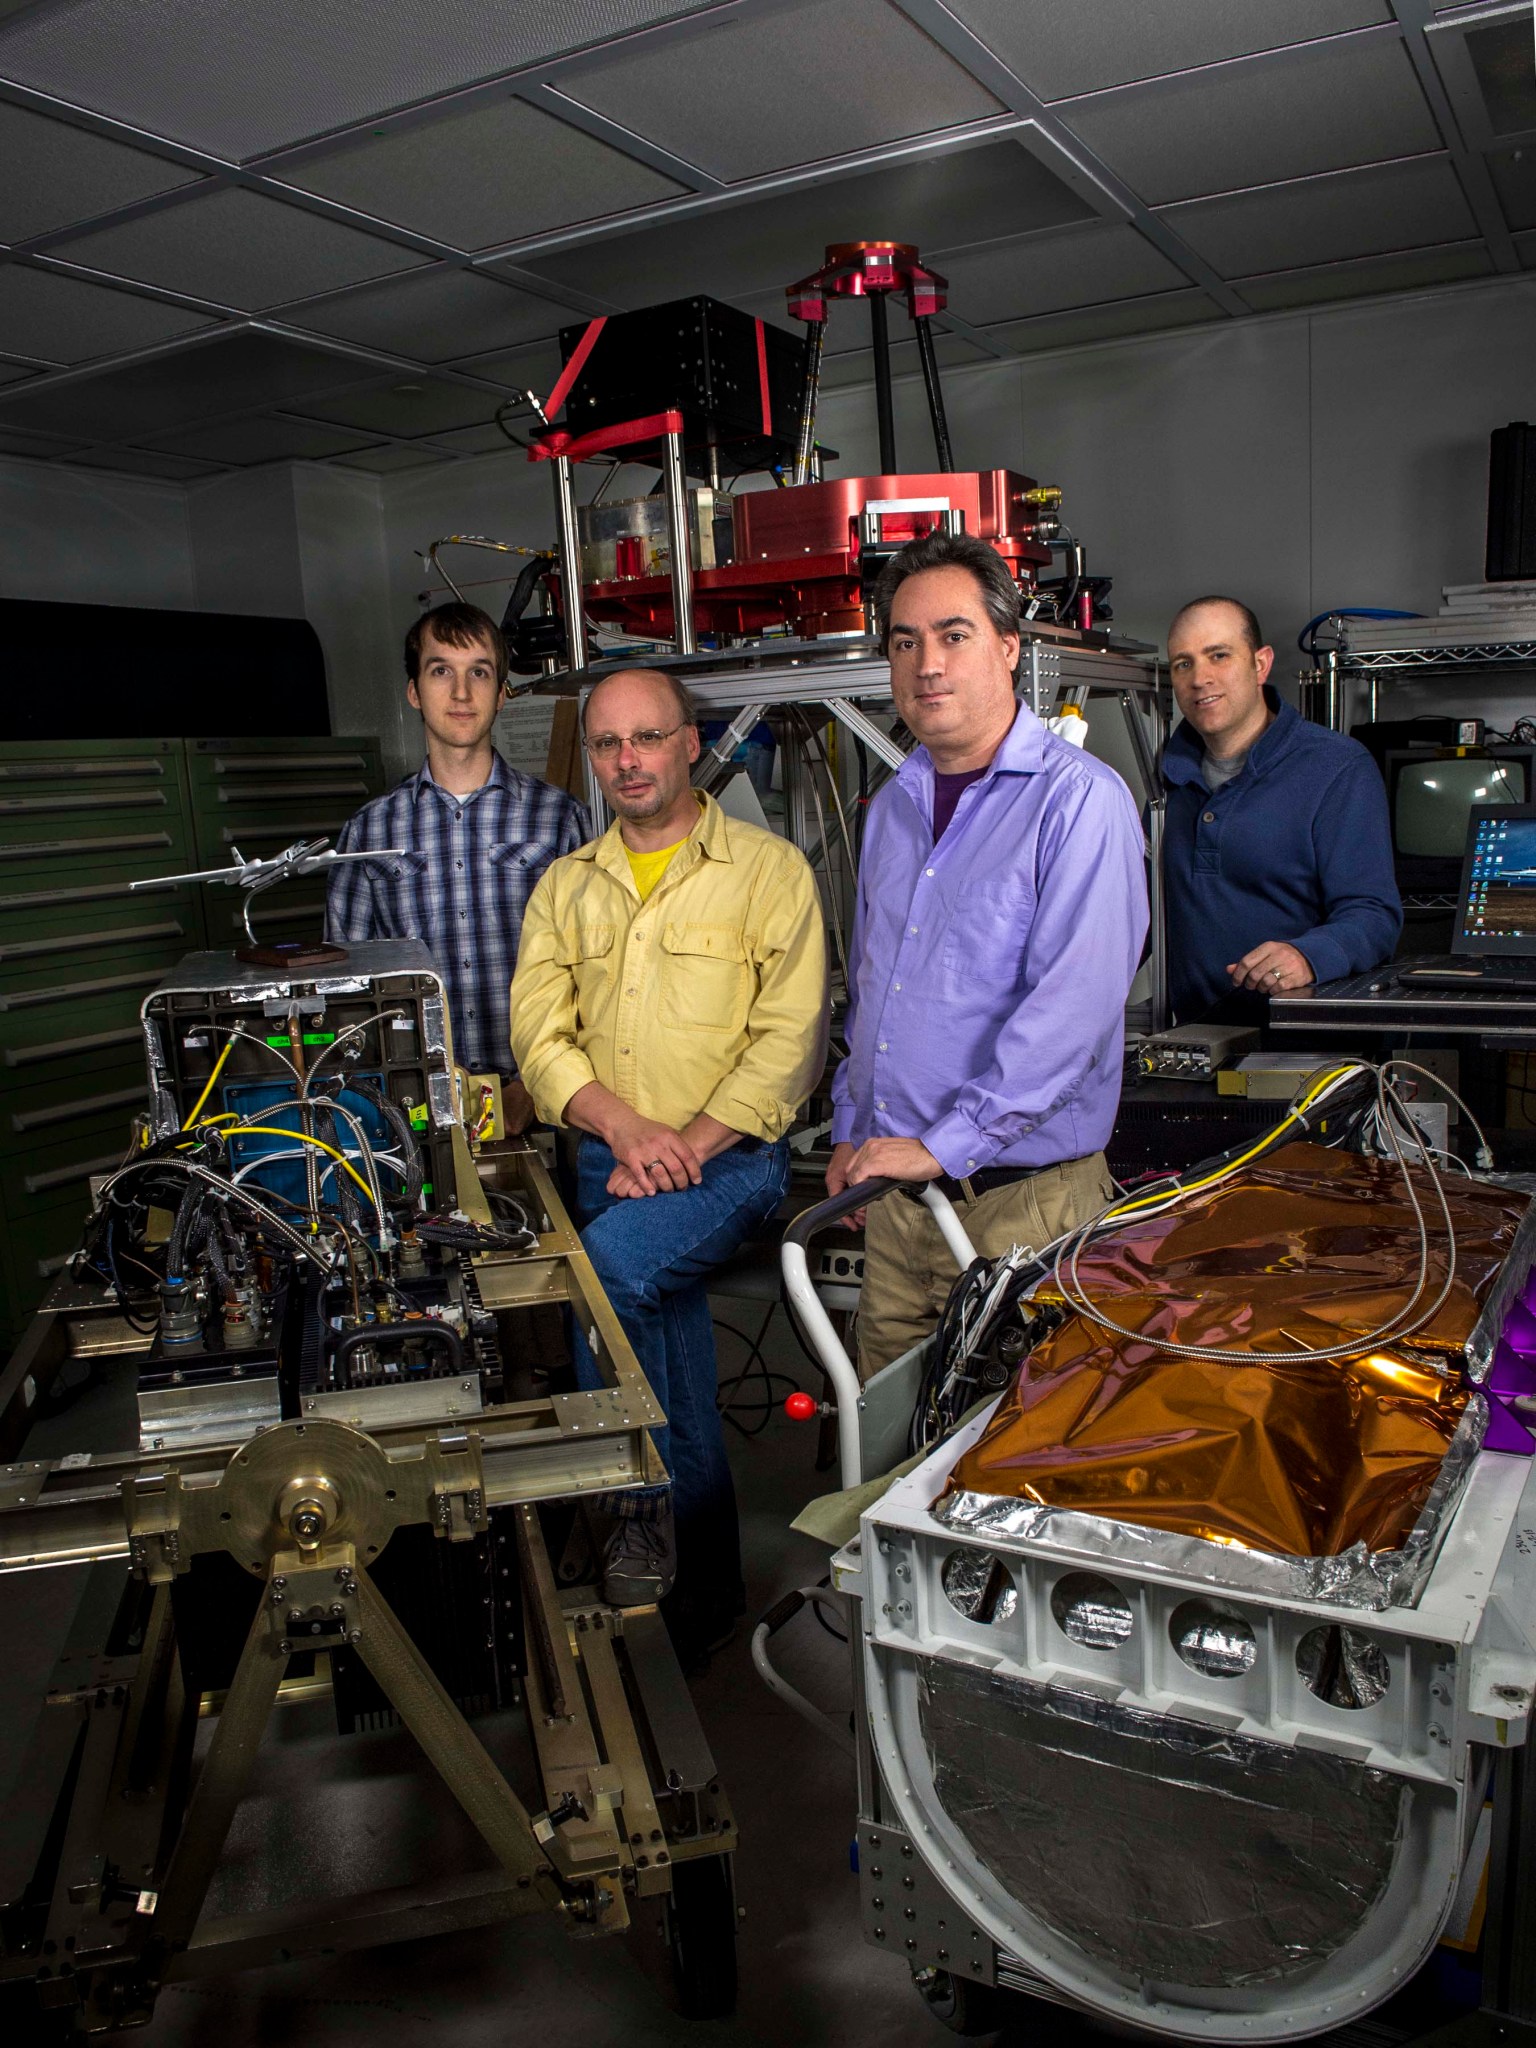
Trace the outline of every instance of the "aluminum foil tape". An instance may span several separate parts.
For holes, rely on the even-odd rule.
[[[1257,1742],[1187,1721],[931,1659],[919,1675],[921,1724],[938,1798],[981,1864],[1023,1909],[1103,1966],[1166,1989],[1231,1990],[1286,1978],[1316,1966],[1351,1941],[1385,1895],[1405,1833],[1415,1783],[1329,1753]]]
[[[1375,1552],[1358,1542],[1332,1556],[1284,1556],[1072,1511],[1011,1496],[961,1489],[944,1495],[933,1507],[934,1519],[948,1529],[1000,1541],[1040,1539],[1130,1570],[1159,1570],[1198,1579],[1216,1587],[1263,1592],[1283,1598],[1322,1602],[1372,1611],[1416,1603],[1471,1472],[1487,1426],[1488,1408],[1481,1394],[1469,1397],[1427,1499],[1402,1546]]]

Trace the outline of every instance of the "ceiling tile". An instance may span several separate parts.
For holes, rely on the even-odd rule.
[[[1487,161],[1507,221],[1512,231],[1536,227],[1536,148],[1527,147],[1491,153]]]
[[[1071,5],[1025,8],[1016,0],[945,0],[948,6],[1024,83],[1049,100],[1233,58],[1391,20],[1389,0],[1285,0],[1285,4],[1234,5],[1232,0],[1180,0],[1178,5],[1149,5],[1146,0],[1073,0]]]
[[[1071,310],[987,329],[989,336],[1023,354],[1202,323],[1222,317],[1220,309],[1200,291],[1188,289],[1141,300]]]
[[[0,384],[14,383],[39,374],[35,366],[0,360]]]
[[[1062,113],[1070,128],[1149,203],[1164,203],[1437,149],[1442,143],[1403,46],[1395,35],[1373,34],[1214,67],[1152,85],[1132,86],[1069,104]]]
[[[176,481],[187,481],[219,473],[220,464],[191,460],[145,450],[121,448],[95,448],[80,455],[64,458],[68,467],[76,466]]]
[[[362,452],[339,459],[342,466],[382,473],[417,469],[435,465],[451,459],[435,453],[390,444],[370,452]]]
[[[434,433],[431,438],[434,446],[461,454],[501,453],[522,463],[525,459],[523,452],[493,423]]]
[[[14,243],[122,207],[155,194],[199,182],[199,174],[151,154],[16,105],[0,103],[0,241]]]
[[[84,445],[80,440],[28,432],[0,422],[0,453],[46,459],[76,450]]]
[[[157,439],[156,448],[171,454],[201,458],[223,465],[253,465],[278,460],[320,460],[372,445],[366,434],[288,418],[255,417],[176,432]]]
[[[287,175],[288,181],[467,251],[486,248],[676,196],[684,187],[521,100],[507,98],[308,158]]]
[[[323,332],[368,346],[433,362],[508,346],[521,341],[553,336],[573,317],[570,310],[517,290],[492,276],[442,267],[419,275],[335,297],[311,307],[297,307],[282,314],[286,323]]]
[[[122,367],[105,366],[97,373],[40,392],[24,385],[0,392],[0,417],[27,427],[64,430],[91,440],[112,440],[130,431],[139,439],[233,412],[277,404],[358,382],[358,366],[332,353],[264,333],[239,331]],[[0,269],[0,291],[8,273]]]
[[[957,256],[934,255],[935,266],[949,279],[950,303],[970,324],[980,325],[1088,304],[1181,288],[1188,279],[1132,227],[1103,223],[1087,228],[1059,231],[976,249]]]
[[[886,0],[791,0],[756,16],[728,16],[660,49],[639,50],[578,67],[561,79],[561,91],[722,178],[739,179],[973,121],[1002,111],[1001,104]]]
[[[301,408],[309,416],[366,430],[408,437],[490,422],[500,401],[495,394],[457,383],[424,379],[405,379],[314,400]]]
[[[1258,311],[1406,290],[1492,274],[1494,264],[1485,244],[1470,241],[1454,248],[1414,250],[1353,262],[1297,270],[1276,276],[1235,280],[1237,290]]]
[[[555,255],[518,258],[521,268],[633,308],[700,291],[728,299],[783,289],[818,267],[829,242],[887,237],[915,243],[922,249],[966,244],[1092,218],[1092,209],[1017,142],[1007,139],[841,179],[816,182],[764,199],[597,241]]]
[[[82,279],[54,269],[42,269],[14,262],[0,266],[0,330],[9,348],[59,364],[74,364],[97,356],[140,348],[215,324],[212,317]]]
[[[69,241],[60,251],[69,261],[249,312],[418,266],[430,260],[396,243],[247,190],[225,188]]]
[[[1248,275],[1458,240],[1476,233],[1476,225],[1450,162],[1438,158],[1339,173],[1258,191],[1172,206],[1159,216],[1225,276]]]
[[[1491,132],[1497,136],[1511,135],[1536,129],[1536,65],[1533,61],[1532,24],[1524,10],[1521,17],[1467,26],[1463,41],[1488,115]]]
[[[515,390],[533,389],[542,399],[550,393],[562,370],[562,359],[558,341],[545,341],[522,348],[454,360],[452,366],[474,375],[500,382]]]
[[[0,73],[71,102],[119,116],[149,130],[238,159],[318,135],[531,63],[604,43],[612,37],[715,4],[716,0],[460,0],[433,0],[431,7],[394,3],[369,11],[335,0],[145,0],[58,0],[0,28]]]

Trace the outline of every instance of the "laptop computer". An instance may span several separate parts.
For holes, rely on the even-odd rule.
[[[1467,841],[1452,940],[1452,955],[1402,965],[1394,971],[1400,985],[1528,990],[1536,995],[1536,806],[1476,805],[1469,812]]]

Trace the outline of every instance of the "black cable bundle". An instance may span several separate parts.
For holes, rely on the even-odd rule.
[[[930,1346],[913,1414],[909,1443],[912,1452],[928,1450],[949,1434],[976,1401],[1000,1389],[1045,1334],[1062,1320],[1061,1311],[1050,1305],[1035,1308],[1024,1301],[1025,1292],[1045,1275],[1047,1263],[1037,1258],[1017,1265],[992,1303],[985,1327],[972,1337],[972,1329],[1007,1262],[1005,1258],[977,1258],[958,1278],[948,1297]]]
[[[506,1229],[479,1224],[462,1217],[438,1215],[414,1218],[414,1234],[420,1242],[458,1253],[470,1253],[497,1251],[529,1251],[537,1248],[537,1236],[524,1220],[522,1224],[511,1223]]]

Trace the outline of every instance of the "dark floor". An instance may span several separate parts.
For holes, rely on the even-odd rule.
[[[415,2048],[420,2039],[479,2048],[510,2038],[548,2048],[698,2048],[698,2043],[835,2044],[841,2048],[937,2048],[948,2036],[920,2002],[903,1964],[863,1941],[848,1850],[856,1816],[851,1762],[765,1690],[750,1661],[750,1622],[790,1587],[820,1579],[828,1553],[788,1528],[805,1499],[837,1482],[814,1472],[815,1426],[790,1424],[777,1409],[762,1435],[727,1432],[742,1509],[749,1617],[693,1690],[739,1823],[739,2005],[734,2020],[692,2024],[678,2015],[656,1909],[647,1906],[627,1937],[574,1940],[551,1918],[166,1988],[149,2028],[132,2037],[149,2048]],[[284,1709],[269,1732],[254,1792],[239,1814],[212,1901],[220,1912],[407,1882],[487,1863],[486,1853],[447,1794],[415,1772],[412,1741],[401,1731],[336,1739],[327,1706]],[[19,1753],[84,1581],[78,1570],[0,1576],[0,1838]],[[847,1652],[804,1614],[775,1639],[775,1660],[793,1682],[842,1717],[849,1707]],[[1430,2025],[1470,1994],[1465,1981],[1443,1985],[1445,1954],[1384,2012],[1331,2042],[1338,2048],[1382,2048]],[[122,1393],[93,1390],[33,1432],[31,1455],[56,1456],[123,1439]],[[1099,2048],[1124,2032],[1020,2000],[1000,2048]],[[812,1377],[776,1311],[766,1348],[774,1368],[806,1386]],[[520,1716],[475,1724],[510,1773],[523,1739]],[[720,1302],[723,1317],[756,1329],[763,1305]],[[721,1334],[721,1375],[740,1366],[744,1347]]]
[[[134,2038],[164,2048],[234,2048],[302,2038],[313,2048],[408,2048],[429,2028],[436,2042],[484,2045],[514,2034],[543,2048],[649,2048],[708,2040],[748,2043],[838,2043],[840,2048],[934,2048],[946,2035],[921,2006],[902,1965],[862,1941],[848,1851],[856,1813],[851,1763],[766,1691],[751,1665],[747,1622],[695,1686],[695,1698],[739,1822],[740,2000],[734,2021],[694,2024],[678,2016],[654,1910],[625,1938],[575,1941],[549,1918],[320,1962],[297,1963],[164,1990],[151,2027]],[[486,1860],[447,1795],[414,1777],[407,1736],[326,1737],[327,1710],[302,1708],[276,1716],[256,1792],[238,1817],[215,1902],[226,1911],[261,1904],[264,1889],[324,1896],[449,1868],[460,1847],[476,1865]],[[789,1531],[789,1520],[810,1495],[836,1482],[814,1473],[815,1426],[791,1424],[777,1411],[763,1435],[728,1434],[740,1495],[750,1618],[790,1587],[822,1577],[828,1553]],[[80,1571],[47,1571],[0,1578],[0,1798],[9,1792],[23,1742],[83,1583]],[[843,1714],[849,1701],[847,1653],[805,1615],[777,1639],[782,1665],[797,1684]],[[113,1403],[93,1392],[35,1431],[28,1452],[55,1456],[104,1443]],[[768,1344],[776,1367],[806,1379],[779,1312]],[[721,1334],[722,1375],[739,1367],[743,1346]],[[756,1328],[763,1308],[732,1302],[721,1313]],[[520,1739],[516,1728],[479,1725],[493,1748]]]

